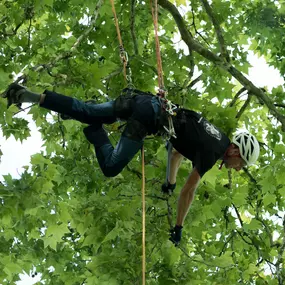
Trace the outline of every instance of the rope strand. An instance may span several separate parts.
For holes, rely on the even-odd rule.
[[[159,40],[158,31],[158,7],[157,0],[154,0],[154,3],[150,0],[152,15],[153,20],[154,24],[155,37],[156,51],[158,78],[159,90],[159,94],[163,95],[163,98],[165,93],[164,88],[164,84],[163,73],[161,56]]]
[[[114,0],[110,0],[114,17],[115,24],[118,38],[119,41],[120,57],[123,64],[124,79],[127,86],[128,82],[127,77],[127,66],[128,60],[126,50],[125,52],[121,36],[118,19],[117,16],[115,8]]]
[[[146,263],[145,242],[145,178],[144,159],[144,148],[143,146],[141,151],[142,163],[142,285],[145,285],[145,281]]]

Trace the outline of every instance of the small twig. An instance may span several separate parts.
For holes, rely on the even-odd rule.
[[[249,94],[248,97],[244,104],[239,111],[236,116],[236,118],[238,121],[246,109],[249,105],[251,100],[251,96]]]
[[[243,227],[243,222],[238,210],[234,203],[232,203],[232,207],[233,206],[239,220],[241,227]]]
[[[254,244],[251,242],[249,242],[246,240],[245,239],[241,232],[237,230],[236,231],[238,234],[242,239],[245,243],[251,246]]]
[[[108,81],[112,78],[118,75],[122,72],[123,68],[124,67],[120,67],[120,68],[114,71],[107,76],[101,79],[107,81]]]
[[[242,93],[246,91],[246,88],[244,87],[240,89],[234,97],[230,104],[229,103],[229,107],[233,107]]]
[[[63,127],[62,121],[60,117],[60,115],[58,112],[58,119],[59,127],[62,137],[62,146],[64,149],[66,145],[65,136],[65,135]]]
[[[28,35],[28,43],[27,47],[30,51],[31,36],[31,30],[32,22],[32,18],[29,19]]]
[[[23,109],[22,108],[17,112],[14,114],[12,115],[14,116],[32,107],[35,105],[39,104],[37,103],[33,103],[33,104]]]
[[[233,231],[228,239],[225,243],[222,249],[222,250],[219,255],[220,257],[224,252],[224,251],[229,243],[234,237],[236,233]]]
[[[194,72],[195,65],[194,58],[192,50],[189,50],[189,55],[188,55],[190,66],[190,71],[187,79],[184,81],[183,88],[186,88],[189,84],[189,83],[192,79]]]
[[[247,168],[243,168],[243,170],[247,175],[250,179],[251,182],[254,183],[260,190],[260,187],[257,183],[257,181],[251,174]]]
[[[168,223],[170,227],[171,230],[173,228],[172,219],[172,208],[169,202],[169,198],[166,199],[167,208],[168,214],[167,212]]]
[[[191,261],[196,262],[202,264],[203,264],[209,267],[213,267],[217,268],[218,267],[222,269],[224,269],[234,267],[234,265],[223,266],[219,266],[212,264],[209,263],[204,261],[198,260],[190,256],[184,248],[179,245],[177,246]]]
[[[192,15],[193,20],[192,18],[192,24],[194,28],[196,34],[198,34],[209,47],[210,45],[200,32],[199,33],[196,27],[195,20],[195,16],[193,8],[191,9]]]
[[[228,178],[229,182],[227,186],[228,186],[228,189],[232,189],[232,172],[230,168],[228,171]]]

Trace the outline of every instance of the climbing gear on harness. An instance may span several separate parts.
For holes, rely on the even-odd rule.
[[[239,147],[241,158],[245,161],[247,165],[251,165],[255,163],[257,160],[259,156],[260,150],[259,144],[255,136],[247,132],[240,132],[242,133],[235,134],[233,138],[232,142]]]

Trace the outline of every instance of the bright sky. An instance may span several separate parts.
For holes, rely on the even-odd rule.
[[[20,116],[30,121],[29,126],[31,130],[31,137],[22,143],[11,137],[7,140],[4,139],[1,132],[0,135],[0,146],[3,153],[0,166],[0,180],[3,180],[2,175],[10,174],[17,179],[23,171],[22,167],[25,165],[29,165],[31,155],[40,151],[42,146],[41,136],[29,115],[19,113]],[[267,65],[264,58],[258,58],[252,54],[248,57],[250,62],[253,67],[249,69],[249,79],[256,85],[262,87],[267,86],[269,91],[275,86],[283,85],[284,81],[281,77],[278,71]],[[34,278],[25,275],[21,276],[22,281],[15,283],[18,285],[32,285],[40,280],[40,273]]]

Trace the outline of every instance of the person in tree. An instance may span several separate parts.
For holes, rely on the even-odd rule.
[[[104,176],[111,177],[118,175],[141,148],[145,137],[151,134],[164,134],[169,128],[169,115],[166,111],[165,105],[166,101],[155,95],[137,90],[125,88],[116,100],[100,104],[85,102],[47,90],[42,94],[36,94],[13,82],[5,92],[4,96],[8,101],[8,107],[15,103],[19,108],[25,102],[38,103],[40,107],[60,113],[63,119],[74,119],[89,125],[83,129],[85,136],[90,143],[94,145],[98,162]],[[259,155],[259,144],[256,138],[249,133],[245,132],[234,135],[232,142],[224,133],[196,112],[178,107],[175,111],[177,115],[170,118],[175,131],[170,140],[174,148],[171,156],[169,177],[167,182],[162,185],[162,191],[167,194],[175,189],[177,173],[183,156],[192,161],[193,168],[180,193],[178,203],[176,224],[170,234],[170,239],[176,246],[181,241],[183,224],[202,176],[213,167],[217,160],[221,159],[226,168],[232,168],[238,171],[245,166],[255,163]],[[127,122],[118,144],[113,147],[102,125],[114,123],[118,118]]]

